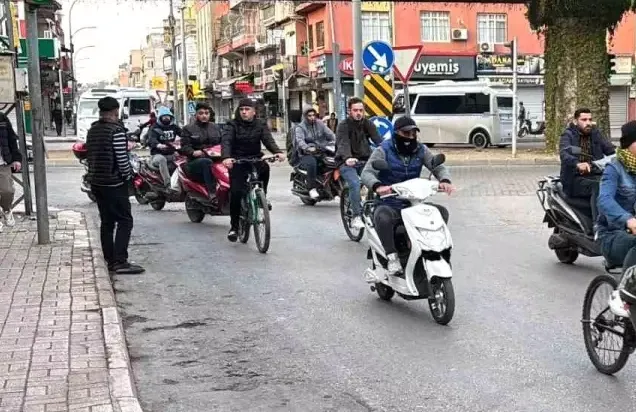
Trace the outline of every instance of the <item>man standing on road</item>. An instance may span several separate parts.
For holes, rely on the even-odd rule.
[[[17,137],[8,118],[4,113],[0,112],[0,203],[2,218],[0,221],[0,232],[2,232],[5,224],[9,227],[13,227],[15,223],[14,217],[12,211],[12,206],[14,198],[14,187],[13,183],[12,172],[19,172],[21,169],[21,154],[18,148]]]
[[[355,229],[361,229],[365,226],[360,216],[362,211],[359,174],[371,155],[370,140],[378,146],[382,143],[382,139],[379,135],[375,126],[372,122],[364,117],[364,104],[362,100],[356,97],[351,97],[348,102],[349,114],[348,118],[337,126],[336,136],[337,160],[343,163],[340,167],[340,171],[349,189],[349,199],[353,215],[351,226]]]
[[[128,157],[126,132],[119,120],[119,104],[117,100],[111,97],[104,97],[97,102],[100,113],[100,119],[93,123],[88,131],[86,140],[88,169],[88,179],[91,185],[91,189],[96,198],[101,222],[100,231],[103,255],[108,265],[108,270],[119,274],[137,274],[145,272],[142,267],[128,262],[128,247],[133,225],[133,220],[128,190],[131,183],[132,172]]]

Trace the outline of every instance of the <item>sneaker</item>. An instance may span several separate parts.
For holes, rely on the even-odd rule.
[[[365,227],[363,222],[360,216],[355,216],[351,221],[351,227],[355,229],[362,229]]]
[[[268,209],[270,212],[272,209],[272,205],[270,201],[268,199],[267,203]]]
[[[628,309],[626,309],[625,304],[621,298],[619,290],[614,290],[611,294],[609,301],[609,306],[611,311],[614,315],[626,318],[630,317]]]
[[[309,191],[309,195],[312,199],[316,200],[316,199],[320,198],[320,195],[316,188],[314,188]]]
[[[390,275],[396,275],[402,272],[403,270],[402,266],[399,260],[397,253],[392,253],[387,256],[388,260],[387,269]]]
[[[228,232],[227,239],[231,242],[236,242],[238,239],[238,235],[237,230],[232,229]]]
[[[140,274],[145,272],[145,269],[141,266],[133,263],[127,262],[119,263],[112,266],[112,270],[117,274],[126,274],[124,275],[133,274]]]
[[[4,229],[4,224],[1,220],[0,222],[0,233],[3,233]]]
[[[9,212],[5,212],[4,217],[5,222],[8,227],[12,227],[15,226],[15,221],[12,210],[7,211]]]

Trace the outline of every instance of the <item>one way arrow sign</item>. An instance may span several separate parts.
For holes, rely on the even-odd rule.
[[[395,57],[394,67],[393,65],[394,72],[400,79],[404,83],[408,82],[412,74],[416,64],[420,58],[423,46],[421,45],[416,45],[414,46],[399,46],[393,48]]]

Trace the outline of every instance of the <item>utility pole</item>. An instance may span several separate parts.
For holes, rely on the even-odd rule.
[[[178,107],[178,93],[177,82],[176,59],[175,24],[174,9],[173,0],[169,0],[169,5],[170,9],[169,16],[169,26],[171,41],[171,67],[173,83],[173,110],[175,118],[176,123],[178,124],[180,119]]]
[[[517,151],[517,138],[519,129],[518,114],[518,99],[517,95],[518,79],[518,50],[517,39],[518,38],[514,37],[512,43],[511,51],[512,53],[512,67],[513,73],[512,77],[513,85],[513,109],[512,113],[513,121],[512,152],[513,158],[516,157]]]
[[[28,52],[29,93],[31,105],[32,139],[34,158],[34,171],[38,240],[39,244],[50,244],[47,192],[46,169],[43,136],[43,108],[41,86],[37,19],[37,7],[26,4],[26,17]]]
[[[336,113],[339,121],[343,121],[345,118],[341,112],[339,103],[343,98],[341,90],[341,79],[339,67],[340,61],[340,49],[339,45],[336,41],[335,32],[335,25],[333,9],[333,2],[329,2],[329,10],[331,31],[332,43],[333,83],[334,99],[334,107],[332,111]]]
[[[23,197],[25,208],[25,215],[30,216],[32,212],[32,201],[29,168],[28,155],[26,147],[26,140],[23,108],[21,99],[16,96],[15,106],[16,120],[16,127],[22,158],[22,167],[21,171],[22,175]],[[13,58],[13,65],[14,71],[18,64],[17,50],[14,46],[15,42],[13,27],[13,22],[14,16],[11,11],[10,0],[3,0],[4,9],[7,16],[5,23],[6,30],[9,42],[14,53]],[[14,75],[14,90],[16,84]]]
[[[188,122],[188,100],[187,91],[188,81],[187,58],[186,35],[185,13],[186,9],[186,4],[183,0],[181,7],[181,31],[182,45],[181,49],[182,53],[182,75],[184,88],[183,99],[183,121],[184,127]]]
[[[363,50],[362,37],[362,19],[361,0],[352,0],[352,25],[354,30],[353,35],[353,53],[354,75],[354,93],[356,97],[363,98],[364,92],[364,84],[363,63],[362,54]]]

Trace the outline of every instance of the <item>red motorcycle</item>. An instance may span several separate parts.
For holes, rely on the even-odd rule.
[[[162,210],[167,202],[174,203],[182,202],[186,199],[184,192],[180,190],[175,190],[170,187],[166,187],[159,170],[150,165],[150,159],[142,159],[138,157],[130,160],[135,174],[133,179],[133,183],[135,190],[135,197],[138,203],[144,205],[149,203],[154,210]],[[187,158],[176,151],[173,156],[173,161],[168,163],[168,168],[171,175],[177,172],[179,167],[187,162]],[[178,144],[173,144],[178,150]]]
[[[230,184],[230,179],[228,169],[222,164],[220,154],[221,146],[217,145],[203,150],[206,156],[212,160],[211,170],[216,182],[216,191],[211,197],[205,184],[193,181],[186,173],[186,166],[184,162],[178,169],[181,191],[185,196],[185,205],[187,214],[190,220],[195,223],[202,222],[206,214],[214,216],[225,216],[229,215]]]

